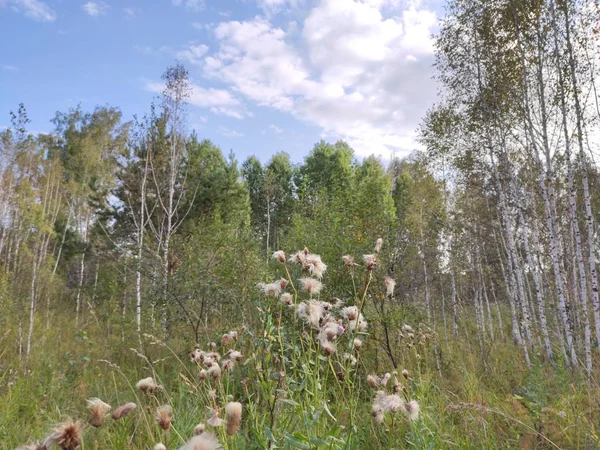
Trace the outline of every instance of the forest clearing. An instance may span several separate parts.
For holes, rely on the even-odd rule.
[[[432,38],[434,65],[426,69],[439,88],[435,101],[420,118],[414,148],[399,155],[365,154],[343,139],[321,139],[302,155],[283,151],[238,160],[190,126],[201,93],[217,92],[194,85],[193,75],[202,57],[207,71],[242,56],[224,45],[218,61],[200,48],[184,66],[181,53],[163,73],[157,94],[143,115],[128,117],[116,106],[75,106],[55,114],[50,132],[34,132],[26,104],[13,105],[0,142],[0,449],[190,449],[600,449],[600,306],[598,268],[600,261],[600,99],[597,89],[600,54],[600,6],[596,0],[448,0]],[[322,0],[306,18],[305,35],[318,7],[366,8],[390,29],[387,0]],[[241,23],[232,20],[214,34],[220,39]],[[262,28],[278,13],[267,9],[257,20]],[[110,8],[96,9],[83,5],[90,16],[109,14]],[[290,89],[288,100],[301,103],[299,91]],[[369,61],[379,58],[375,47],[368,47]],[[415,1],[404,12],[413,14],[422,3]],[[366,104],[376,98],[354,92]],[[15,15],[27,6],[14,0]],[[217,114],[228,110],[203,102]],[[255,113],[239,110],[246,119]]]

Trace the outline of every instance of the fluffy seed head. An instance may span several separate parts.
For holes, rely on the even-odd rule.
[[[112,416],[113,420],[118,420],[126,416],[138,406],[134,402],[130,402],[120,406],[113,411]]]
[[[276,251],[275,251],[272,256],[272,259],[277,260],[283,263],[287,262],[286,261],[286,257],[284,251],[280,250]]]
[[[211,416],[206,422],[208,425],[213,427],[217,427],[221,426],[224,422],[224,420],[219,417],[220,412],[218,408],[214,408]]]
[[[313,278],[303,278],[299,280],[302,286],[302,289],[310,294],[318,294],[321,290],[323,285],[320,281]]]
[[[371,271],[378,265],[377,256],[373,254],[366,254],[368,255],[363,255],[363,260],[368,270]]]
[[[312,254],[307,254],[303,262],[303,268],[309,272],[312,275],[320,279],[322,278],[324,273],[327,269],[327,265],[322,261],[320,255]]]
[[[349,255],[344,255],[342,258],[345,267],[352,268],[358,266],[353,257]]]
[[[98,398],[92,398],[87,401],[88,407],[90,414],[89,423],[94,427],[99,427],[103,425],[106,416],[112,407]]]
[[[261,283],[260,283],[256,286],[267,296],[272,297],[276,297],[280,295],[282,291],[281,281],[279,280],[269,284]]]
[[[64,422],[55,428],[53,432],[46,441],[57,444],[62,450],[76,450],[81,444],[82,425],[78,422],[73,421],[72,419],[69,419]]]
[[[410,376],[408,371],[407,369],[403,369],[401,373],[402,373],[403,376],[407,379],[409,379]]]
[[[386,276],[384,280],[384,281],[386,288],[386,295],[390,297],[393,296],[394,291],[396,284],[395,280],[391,278]]]
[[[171,415],[172,413],[172,409],[170,405],[164,405],[156,408],[156,421],[160,427],[162,429],[166,431],[170,429],[172,423],[172,419]]]
[[[382,238],[378,238],[376,241],[375,247],[374,250],[377,254],[378,253],[381,251],[383,243],[383,239]]]
[[[359,350],[362,346],[363,345],[363,341],[361,339],[357,338],[355,338],[353,342],[353,345],[355,350]]]
[[[219,365],[215,362],[210,367],[206,373],[214,379],[217,379],[221,377],[221,369]]]
[[[409,419],[411,420],[415,420],[419,417],[420,407],[417,401],[413,400],[409,402],[404,404],[404,411]]]
[[[238,431],[240,427],[241,423],[242,413],[242,404],[238,402],[230,402],[226,405],[225,409],[227,420],[227,424],[226,431],[228,435],[235,435]]]
[[[299,251],[295,253],[290,257],[289,262],[292,263],[303,264],[306,258],[306,253],[303,251]]]
[[[355,306],[351,306],[343,308],[341,312],[343,317],[348,321],[354,321],[357,319],[358,315],[358,308]]]
[[[402,332],[408,333],[412,333],[413,331],[412,327],[406,324],[403,324],[402,329],[401,327]]]
[[[196,436],[202,434],[206,429],[206,425],[203,423],[198,423],[200,424],[196,425],[193,432],[194,436]]]
[[[204,432],[199,435],[193,437],[183,446],[178,450],[218,450],[222,448],[217,438],[214,434],[208,432]]]
[[[33,443],[18,448],[17,450],[47,450],[47,448],[45,444],[43,443]]]
[[[326,311],[324,307],[324,302],[319,301],[315,300],[308,300],[310,301],[303,302],[297,305],[296,312],[299,318],[300,318],[310,326],[315,329],[319,329],[321,322],[322,317],[324,317]]]
[[[289,293],[283,293],[280,297],[280,302],[282,305],[286,305],[289,306],[293,304],[293,295]]]
[[[208,374],[206,370],[205,369],[201,369],[199,373],[199,377],[201,380],[205,380],[206,379]]]
[[[339,308],[343,306],[344,305],[344,301],[336,297],[333,297],[331,301],[331,304],[333,308]]]
[[[162,389],[161,388],[152,377],[148,377],[137,382],[136,387],[144,393],[147,394],[151,394],[158,390]]]
[[[367,378],[367,382],[371,388],[375,389],[376,387],[377,389],[378,383],[377,378],[373,375],[368,375]]]
[[[154,450],[167,450],[166,446],[165,445],[161,443],[157,443],[154,447]]]

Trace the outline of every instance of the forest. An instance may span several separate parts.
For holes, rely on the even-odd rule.
[[[188,128],[190,73],[178,62],[162,73],[164,89],[144,114],[127,121],[116,106],[76,107],[52,117],[52,133],[32,133],[25,104],[10,112],[11,125],[0,137],[0,449],[127,449],[600,449],[600,300],[599,296],[600,232],[600,98],[598,93],[600,54],[600,5],[594,0],[450,0],[435,40],[436,64],[431,70],[441,86],[437,101],[420,121],[419,148],[404,158],[357,157],[347,142],[317,142],[300,164],[283,151],[264,161],[253,156],[241,162]]]

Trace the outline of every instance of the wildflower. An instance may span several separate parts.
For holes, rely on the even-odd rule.
[[[357,362],[357,360],[355,356],[348,353],[343,354],[345,361],[349,361],[351,366],[355,366]]]
[[[167,450],[166,446],[165,445],[161,443],[157,443],[154,447],[154,450]]]
[[[199,373],[199,377],[201,380],[205,380],[207,377],[208,373],[205,369],[201,369]]]
[[[368,375],[367,378],[367,382],[371,388],[376,388],[378,384],[377,378],[376,377],[372,375]]]
[[[218,408],[214,408],[212,411],[212,416],[206,421],[208,425],[212,426],[213,427],[218,427],[222,425],[224,421],[224,420],[219,417],[219,413],[220,413]]]
[[[76,450],[81,444],[82,425],[78,422],[76,422],[71,419],[67,419],[67,420],[54,429],[53,433],[46,439],[46,442],[50,444],[54,443],[59,446],[63,450]]]
[[[147,394],[152,394],[156,391],[161,389],[161,386],[157,384],[153,378],[149,377],[144,379],[138,381],[136,385],[136,387],[144,393]]]
[[[303,263],[303,268],[309,271],[310,274],[320,279],[322,278],[324,273],[327,269],[327,265],[322,261],[320,255],[310,254],[305,256]]]
[[[292,294],[288,293],[283,293],[280,297],[280,302],[282,305],[286,305],[289,306],[293,304],[293,298]]]
[[[341,312],[343,317],[348,321],[354,321],[357,319],[358,315],[358,308],[355,306],[351,306],[343,308]]]
[[[237,361],[241,361],[241,360],[243,357],[242,353],[238,351],[231,351],[229,354],[229,358],[232,360]]]
[[[386,386],[388,382],[391,377],[390,373],[386,373],[384,376],[378,379],[378,383],[384,386]]]
[[[217,450],[222,448],[217,438],[214,434],[208,432],[204,432],[199,435],[193,437],[183,446],[178,450]]]
[[[233,370],[235,363],[235,361],[229,359],[224,361],[222,369],[226,371],[228,370],[231,371]]]
[[[242,404],[238,402],[230,402],[226,405],[225,409],[227,420],[227,426],[226,431],[228,435],[235,435],[238,431],[240,427],[241,423],[242,413]]]
[[[368,255],[363,255],[363,259],[366,265],[367,269],[367,270],[371,271],[378,265],[377,256],[372,254],[366,254]]]
[[[164,405],[156,408],[156,420],[158,424],[163,430],[167,431],[171,427],[172,419],[171,415],[172,413],[172,407],[169,405]]]
[[[331,356],[336,350],[336,346],[333,342],[325,340],[319,340],[321,347],[324,351],[327,356]]]
[[[208,370],[207,373],[210,376],[214,379],[217,379],[221,377],[221,370],[220,366],[216,363],[213,363]]]
[[[306,255],[304,251],[298,251],[290,257],[289,261],[290,263],[294,263],[303,264],[306,258]]]
[[[137,407],[137,406],[134,402],[129,402],[117,408],[113,411],[112,416],[113,420],[118,420],[128,415],[131,411]]]
[[[223,335],[221,339],[221,345],[224,347],[229,345],[237,340],[238,335],[236,331],[231,331],[228,333],[223,334]]]
[[[402,329],[401,327],[402,332],[409,333],[409,332],[412,333],[413,331],[412,327],[406,324],[403,324]]]
[[[417,401],[413,400],[409,402],[404,404],[404,411],[407,416],[410,420],[415,420],[419,417],[420,407]]]
[[[216,349],[217,345],[215,342],[210,342],[208,345],[209,349],[213,351]]]
[[[381,411],[385,413],[390,412],[395,414],[403,408],[405,404],[403,400],[400,396],[394,394],[390,395],[380,395],[381,390],[376,397],[375,402],[377,402],[381,409]]]
[[[344,305],[344,301],[336,297],[333,297],[331,303],[332,307],[335,308],[339,308],[343,306]]]
[[[333,341],[340,334],[340,327],[337,323],[333,321],[329,321],[320,329],[319,336],[329,341]],[[343,333],[343,327],[341,327]]]
[[[343,255],[342,258],[345,267],[352,268],[358,266],[353,257],[349,255]]]
[[[353,342],[353,346],[355,350],[359,350],[362,346],[363,345],[363,341],[361,339],[357,338],[355,338]]]
[[[199,435],[205,431],[206,427],[204,423],[198,423],[200,424],[196,425],[193,432],[194,436],[195,436]]]
[[[303,278],[299,280],[302,285],[303,289],[310,294],[319,294],[322,288],[322,283],[318,280],[311,278]]]
[[[277,260],[283,263],[287,262],[286,261],[286,257],[284,251],[280,250],[276,251],[275,251],[272,256],[272,259]]]
[[[104,422],[105,417],[112,407],[98,398],[93,398],[88,400],[88,408],[91,414],[90,413],[89,423],[94,427],[100,427]]]
[[[256,286],[266,295],[272,297],[278,297],[282,290],[282,286],[280,281],[275,281],[275,282],[268,284],[262,283],[260,283]]]
[[[386,295],[390,297],[393,296],[394,290],[396,283],[393,279],[389,277],[384,277],[384,281],[386,288]]]
[[[195,349],[194,351],[190,353],[190,361],[194,363],[201,363],[203,360],[206,354],[207,353],[198,349]]]
[[[407,379],[409,379],[410,376],[408,370],[404,369],[403,369],[401,373],[402,373],[403,376]]]
[[[325,311],[323,306],[324,302],[319,301],[315,300],[309,300],[309,301],[300,303],[297,308],[296,313],[298,316],[300,318],[313,328],[318,329]]]
[[[374,250],[377,254],[378,253],[381,251],[383,243],[383,239],[382,238],[378,238],[376,241],[376,244]]]

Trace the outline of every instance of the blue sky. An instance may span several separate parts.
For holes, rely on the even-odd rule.
[[[79,104],[87,111],[98,105],[118,106],[128,121],[134,114],[143,115],[160,89],[160,74],[178,59],[188,67],[194,86],[189,108],[188,128],[218,144],[226,154],[231,149],[241,161],[253,153],[264,161],[277,151],[287,151],[294,161],[301,161],[317,140],[347,139],[359,156],[405,154],[415,148],[415,129],[426,109],[435,101],[436,85],[432,79],[433,45],[430,35],[435,32],[440,16],[440,0],[129,0],[107,1],[61,0],[0,0],[0,121],[0,127],[9,125],[9,112],[24,103],[32,120],[31,131],[46,132],[52,130],[51,117]]]

